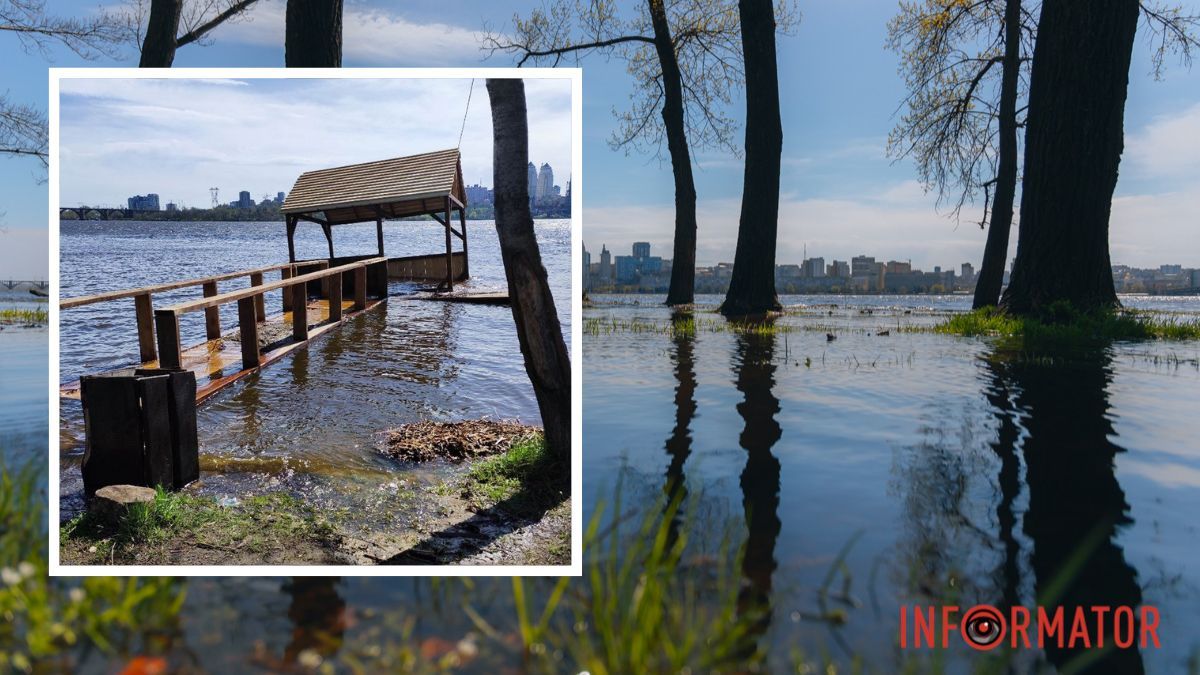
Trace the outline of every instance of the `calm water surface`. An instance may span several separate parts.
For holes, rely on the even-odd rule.
[[[1181,672],[1200,645],[1200,442],[1197,396],[1200,388],[1200,341],[1118,343],[1087,350],[1034,354],[1008,351],[994,339],[953,337],[899,329],[937,321],[945,311],[969,309],[968,297],[784,297],[792,312],[777,323],[797,330],[770,335],[740,334],[713,328],[724,323],[712,310],[721,298],[704,297],[695,335],[621,329],[628,322],[665,327],[672,317],[656,297],[611,296],[584,311],[585,471],[589,497],[618,482],[657,495],[679,480],[688,501],[726,515],[746,553],[742,571],[749,587],[771,607],[771,618],[761,637],[781,665],[792,647],[845,660],[856,654],[886,672],[893,663],[900,604],[1033,605],[1065,567],[1074,571],[1058,602],[1065,605],[1155,604],[1162,613],[1163,649],[1120,655],[1111,664],[1116,672]],[[1197,316],[1200,298],[1128,298],[1126,306]],[[1061,649],[1036,658],[1060,667],[1076,655]],[[844,626],[818,619],[830,607],[846,612]],[[853,600],[829,600],[844,590]]]
[[[48,435],[48,344],[46,328],[27,328],[5,325],[0,331],[0,460],[10,463],[44,460]],[[0,290],[0,309],[27,309],[44,308],[45,304],[33,302],[25,289],[19,289],[12,291]]]

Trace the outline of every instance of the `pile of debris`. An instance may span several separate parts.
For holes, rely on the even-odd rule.
[[[541,433],[540,427],[521,424],[513,421],[469,420],[457,422],[423,422],[408,424],[386,432],[382,449],[385,454],[404,461],[419,462],[441,459],[460,461],[507,452],[516,443],[529,439]]]

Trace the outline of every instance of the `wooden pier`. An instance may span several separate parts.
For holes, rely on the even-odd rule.
[[[140,368],[186,369],[196,373],[198,404],[229,385],[271,363],[337,326],[342,320],[375,307],[386,300],[386,258],[378,257],[332,266],[324,260],[298,262],[140,288],[62,300],[59,308],[66,309],[133,297],[142,362]],[[186,313],[205,311],[206,342],[184,348],[179,334],[179,318]],[[203,298],[153,310],[152,294],[197,285],[203,289]],[[238,328],[223,333],[220,323],[219,306],[236,303],[238,307]],[[276,290],[283,291],[283,312],[267,316],[264,294]],[[218,294],[217,282],[249,277],[251,286]],[[61,397],[79,399],[79,383],[73,382],[59,388]],[[264,272],[280,271],[279,281],[264,283]]]
[[[458,148],[302,173],[281,207],[285,222],[289,263],[200,278],[62,300],[60,310],[133,298],[141,368],[186,369],[197,374],[197,403],[298,348],[357,313],[367,311],[387,299],[389,279],[439,281],[439,291],[452,292],[455,282],[469,278],[465,191]],[[387,259],[384,255],[384,220],[428,216],[444,229],[444,253]],[[378,255],[335,257],[333,231],[336,226],[364,222],[376,222]],[[296,261],[294,235],[301,221],[320,225],[328,243],[329,259]],[[202,311],[205,315],[206,342],[190,346],[182,345],[179,323],[181,315]],[[203,297],[168,307],[154,308],[152,298],[156,293],[199,286]],[[223,332],[219,306],[237,303],[238,328]],[[507,297],[452,294],[440,299],[456,302],[501,302]],[[282,313],[267,316],[264,293],[282,291]],[[248,277],[250,287],[219,293],[218,283]],[[79,398],[78,382],[60,387],[62,397]],[[279,281],[265,282],[265,274],[279,272]],[[461,240],[461,251],[454,251],[453,238]],[[456,230],[453,222],[456,211],[460,226]]]

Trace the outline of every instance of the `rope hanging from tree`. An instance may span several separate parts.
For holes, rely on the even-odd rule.
[[[465,129],[471,98],[473,92],[474,78],[472,78],[468,94],[467,102],[464,111],[464,115],[456,148],[461,149],[461,142]]]

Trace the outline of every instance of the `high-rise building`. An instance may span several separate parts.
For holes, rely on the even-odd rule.
[[[609,251],[607,250],[606,245],[602,245],[602,249],[600,257],[600,272],[599,276],[601,280],[607,281],[612,278],[611,255]]]
[[[962,263],[960,276],[961,276],[963,283],[969,284],[974,282],[975,278],[975,272],[971,263]]]
[[[237,204],[238,208],[252,208],[255,204],[250,195],[249,191],[244,190],[239,192],[239,198]]]
[[[825,276],[825,263],[823,257],[815,257],[803,261],[802,276],[808,278],[820,278]]]
[[[529,192],[531,199],[536,199],[537,195],[538,177],[537,169],[534,163],[529,162],[527,167],[528,175],[528,184],[527,188]]]
[[[150,210],[155,211],[160,210],[160,206],[159,195],[154,193],[149,193],[146,195],[137,195],[127,199],[128,208],[132,210]]]
[[[547,163],[543,163],[538,173],[537,182],[536,200],[540,202],[545,200],[553,195],[553,190],[554,184],[552,167]]]
[[[479,184],[466,186],[465,191],[468,205],[484,205],[493,203],[494,199],[494,194],[493,190]]]
[[[174,212],[178,211],[177,205],[173,202],[168,202],[166,205],[166,212]]]
[[[646,258],[650,256],[650,244],[647,242],[635,242],[632,246],[632,255],[637,258]]]
[[[851,269],[849,263],[845,261],[834,260],[830,266],[828,271],[830,276],[840,278],[849,278],[851,275]]]
[[[885,270],[887,274],[906,274],[912,271],[910,262],[892,261],[887,261]]]
[[[862,277],[871,276],[875,271],[875,258],[863,255],[852,257],[851,264],[851,274],[855,277]]]
[[[591,256],[585,245],[583,247],[583,290],[586,291],[590,290],[591,284],[591,275],[590,271],[591,267]]]
[[[286,197],[286,193],[282,191],[276,193],[277,194],[274,201],[277,203],[282,204]]]

